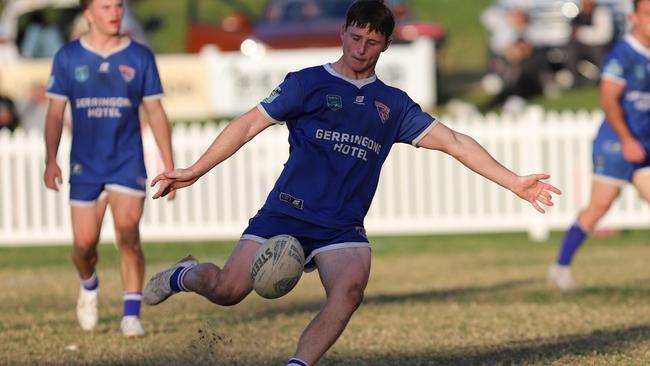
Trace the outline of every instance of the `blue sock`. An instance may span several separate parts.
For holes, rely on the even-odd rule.
[[[188,292],[191,291],[185,287],[183,283],[184,277],[186,273],[194,267],[194,265],[190,265],[177,268],[170,278],[170,284],[172,291],[179,292],[183,291]]]
[[[123,295],[124,304],[123,311],[123,316],[135,316],[139,317],[140,315],[141,301],[142,297],[142,293],[136,292],[135,293],[131,292],[131,293],[128,292]]]
[[[557,262],[560,265],[570,265],[572,261],[574,255],[586,238],[588,234],[582,229],[577,222],[568,229],[566,233],[560,250],[558,255]]]
[[[302,360],[294,357],[289,360],[286,366],[309,366],[309,364]]]
[[[93,291],[97,289],[98,287],[98,277],[94,271],[90,278],[86,279],[84,279],[80,277],[80,282],[84,289],[88,290],[89,291]]]

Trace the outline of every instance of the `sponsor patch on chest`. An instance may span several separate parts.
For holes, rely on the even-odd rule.
[[[329,94],[327,95],[326,96],[326,100],[327,106],[330,110],[335,111],[342,109],[343,105],[342,101],[342,97],[339,95]]]

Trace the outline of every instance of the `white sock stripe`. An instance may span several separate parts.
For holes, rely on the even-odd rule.
[[[83,279],[80,275],[79,277],[82,282],[90,282],[96,280],[97,276],[96,272],[92,272],[94,273],[87,279]]]
[[[81,278],[81,276],[79,276],[80,282],[83,285],[93,285],[97,282],[98,278],[96,272],[93,272],[93,273],[90,278],[86,279]]]
[[[190,270],[195,266],[193,265],[188,265],[183,268],[179,274],[178,279],[178,286],[182,291],[189,292],[190,290],[185,287],[184,282],[184,278],[186,274]]]
[[[142,299],[142,294],[140,293],[125,293],[123,296],[123,300],[125,301],[130,300],[141,301]]]
[[[286,366],[308,366],[310,365],[300,359],[296,358],[293,358],[289,360]]]

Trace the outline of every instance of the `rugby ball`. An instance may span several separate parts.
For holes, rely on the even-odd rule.
[[[304,253],[301,245],[297,239],[289,235],[279,235],[268,239],[262,244],[253,257],[251,264],[251,276],[255,292],[265,298],[271,299],[278,298],[285,295],[295,287],[299,280],[304,270]]]

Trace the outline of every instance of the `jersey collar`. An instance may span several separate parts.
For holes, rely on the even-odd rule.
[[[638,41],[632,34],[629,34],[625,35],[625,40],[634,50],[643,55],[647,58],[650,58],[650,48],[645,47],[645,46]]]
[[[111,50],[103,53],[99,51],[94,49],[91,45],[87,43],[83,37],[81,37],[80,42],[81,46],[88,51],[96,54],[100,56],[105,59],[109,57],[114,54],[118,53],[127,48],[131,45],[131,39],[127,37],[127,41],[123,44],[117,46]]]
[[[340,74],[332,67],[331,63],[323,65],[324,68],[327,72],[336,77],[344,80],[354,85],[359,89],[366,85],[370,84],[377,80],[376,74],[370,77],[365,79],[351,79],[344,76]]]

